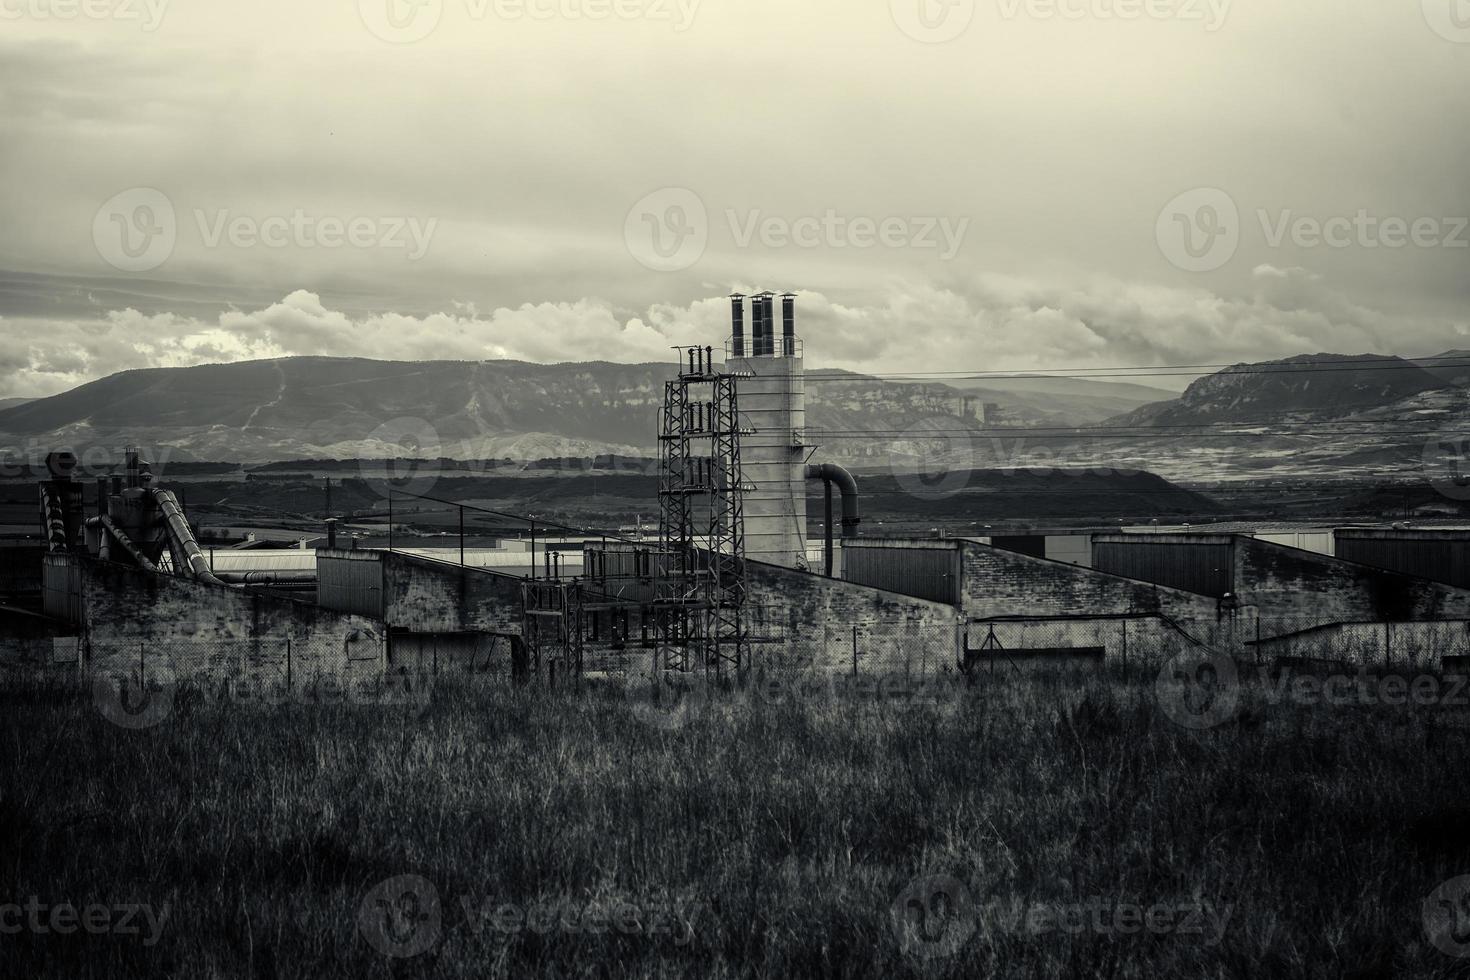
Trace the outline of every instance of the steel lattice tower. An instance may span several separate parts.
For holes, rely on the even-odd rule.
[[[660,438],[661,479],[659,487],[661,563],[657,596],[658,655],[665,669],[720,671],[726,663],[739,669],[747,663],[749,639],[744,622],[745,556],[742,497],[746,489],[741,476],[739,418],[735,375],[714,370],[712,347],[680,348],[679,377],[666,383]]]

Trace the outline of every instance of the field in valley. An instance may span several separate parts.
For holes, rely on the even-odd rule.
[[[1001,977],[1441,976],[1470,964],[1431,945],[1423,923],[1426,895],[1470,869],[1470,731],[1413,708],[1282,705],[1248,687],[1239,719],[1207,731],[1177,726],[1161,709],[1155,679],[999,674],[969,688],[940,687],[914,699],[845,688],[816,697],[784,689],[717,695],[668,715],[617,689],[438,688],[426,706],[238,706],[181,698],[159,724],[131,731],[106,721],[89,695],[10,691],[0,701],[0,931],[0,959],[8,976],[520,977],[524,976]],[[53,913],[66,904],[97,920],[64,933]]]

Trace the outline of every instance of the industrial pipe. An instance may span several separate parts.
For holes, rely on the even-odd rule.
[[[782,356],[795,357],[795,304],[796,296],[790,292],[782,295],[783,309],[783,345]]]
[[[805,475],[807,479],[820,479],[824,482],[825,498],[825,532],[824,551],[826,576],[831,577],[833,566],[833,550],[832,487],[836,485],[842,497],[842,535],[844,539],[856,536],[860,518],[858,494],[855,478],[843,467],[832,463],[806,464]]]
[[[736,357],[745,357],[744,298],[742,294],[737,293],[730,296],[732,307],[732,354]]]
[[[159,570],[114,523],[109,516],[104,515],[98,518],[99,523],[111,537],[114,542],[128,554],[139,567],[146,571],[155,573]]]
[[[174,543],[181,551],[195,578],[210,584],[225,585],[210,569],[208,560],[194,537],[177,499],[171,491],[156,488],[152,492],[154,500],[165,517],[170,535]]]

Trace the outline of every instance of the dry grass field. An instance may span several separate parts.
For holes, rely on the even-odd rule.
[[[355,705],[247,707],[181,698],[161,724],[130,731],[105,721],[88,695],[14,691],[0,700],[0,972],[9,977],[633,977],[1238,977],[1445,976],[1470,965],[1432,944],[1423,915],[1432,890],[1470,871],[1470,732],[1414,708],[1285,705],[1247,688],[1239,719],[1206,732],[1177,727],[1161,712],[1153,679],[995,675],[976,686],[916,700],[724,694],[698,703],[674,725],[614,687],[574,690],[438,688],[426,708]]]

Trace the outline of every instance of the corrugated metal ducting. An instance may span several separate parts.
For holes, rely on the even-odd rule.
[[[385,618],[384,601],[383,562],[375,559],[341,558],[322,556],[317,563],[317,604],[325,608],[381,619]]]
[[[72,625],[84,625],[81,595],[81,568],[66,554],[48,554],[43,557],[42,581],[43,612],[48,616]]]
[[[957,605],[960,597],[960,553],[957,547],[906,547],[889,544],[869,543],[857,538],[844,541],[842,578],[854,583],[924,599]]]
[[[1234,590],[1233,545],[1231,540],[1203,541],[1156,540],[1153,535],[1129,535],[1126,541],[1117,536],[1095,538],[1093,545],[1093,567],[1099,571],[1217,598]]]
[[[1336,533],[1336,556],[1341,559],[1416,576],[1464,588],[1470,588],[1470,531],[1340,529]]]

